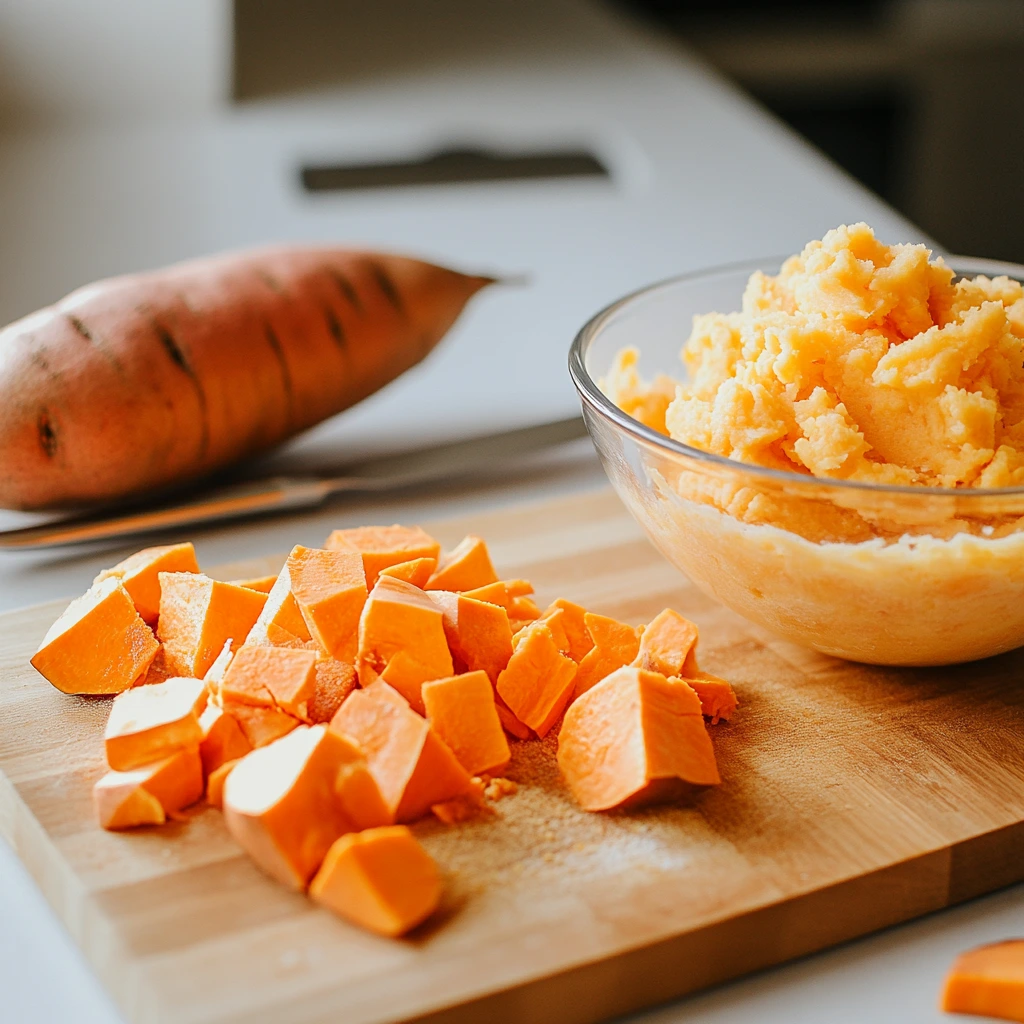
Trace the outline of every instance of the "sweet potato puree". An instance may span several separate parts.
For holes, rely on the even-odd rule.
[[[968,660],[1024,643],[1024,533],[1018,512],[977,494],[977,489],[1024,486],[1024,286],[1008,277],[961,279],[922,245],[884,245],[864,223],[836,228],[786,261],[777,277],[755,272],[749,279],[739,312],[699,314],[681,353],[687,378],[640,378],[636,348],[621,350],[601,387],[625,412],[680,442],[741,463],[801,474],[805,486],[667,456],[646,467],[658,500],[644,500],[663,548],[698,582],[748,617],[824,651],[882,664],[932,664]],[[826,486],[826,479],[920,488],[920,495]],[[931,488],[955,489],[964,496],[937,495]]]

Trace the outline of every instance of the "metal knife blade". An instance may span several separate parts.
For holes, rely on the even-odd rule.
[[[394,490],[433,480],[456,477],[518,457],[584,437],[587,431],[581,416],[477,437],[444,445],[430,447],[351,465],[334,475],[292,477],[278,476],[235,484],[207,491],[185,502],[146,507],[112,513],[104,512],[0,532],[0,550],[19,550],[76,544],[292,509],[316,507],[332,495],[345,492],[368,492]]]

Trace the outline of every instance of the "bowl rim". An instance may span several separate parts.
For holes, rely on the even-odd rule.
[[[803,487],[830,487],[848,491],[965,499],[970,498],[1024,496],[1024,486],[997,488],[951,488],[926,485],[898,485],[846,480],[776,469],[744,462],[702,450],[675,440],[645,425],[623,411],[606,396],[586,367],[586,352],[603,327],[621,310],[639,300],[682,283],[741,271],[749,273],[769,267],[779,267],[789,256],[769,256],[704,267],[659,280],[630,292],[600,309],[578,331],[570,347],[568,361],[569,374],[585,406],[637,440],[670,453],[737,472],[749,473],[775,482]],[[940,253],[942,259],[959,275],[1007,276],[1024,283],[1024,265],[1005,261]]]

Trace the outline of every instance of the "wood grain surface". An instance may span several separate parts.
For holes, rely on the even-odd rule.
[[[702,666],[733,681],[743,704],[734,722],[712,729],[724,784],[684,804],[631,813],[585,814],[571,804],[551,760],[556,740],[516,745],[508,776],[520,782],[519,793],[496,804],[497,818],[458,827],[426,821],[415,828],[446,874],[446,896],[439,915],[404,942],[371,937],[263,877],[228,837],[219,813],[200,805],[183,821],[131,834],[104,833],[93,822],[89,790],[103,771],[101,736],[109,701],[62,696],[37,675],[27,660],[62,605],[57,603],[0,616],[0,826],[131,1022],[286,1024],[329,1020],[357,1024],[392,1020],[588,1023],[648,1005],[926,913],[1024,878],[1024,659],[1017,653],[960,668],[899,671],[853,665],[803,650],[763,634],[697,591],[657,554],[610,491],[436,524],[430,528],[449,545],[471,530],[487,537],[500,572],[533,579],[542,602],[561,595],[632,623],[644,621],[668,604],[699,622]],[[278,558],[224,569],[216,575],[275,568]]]

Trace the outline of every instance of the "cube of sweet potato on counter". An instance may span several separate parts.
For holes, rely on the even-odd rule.
[[[325,655],[342,660],[353,661],[356,656],[360,615],[368,597],[362,558],[358,552],[340,550],[328,551],[297,546],[290,554],[286,565],[291,581],[291,590],[309,635],[316,640]]]
[[[391,566],[423,558],[432,559],[436,562],[440,554],[440,544],[419,527],[406,527],[395,524],[391,526],[369,526],[336,530],[331,533],[325,545],[328,550],[343,550],[359,552],[363,560],[367,589],[373,588],[381,571]]]
[[[1024,1022],[1024,940],[1012,939],[973,949],[959,956],[947,976],[942,994],[941,1008],[948,1013],[968,1014]]]
[[[546,735],[564,710],[572,694],[577,667],[570,657],[562,652],[549,623],[539,619],[518,635],[518,643],[506,668],[498,677],[497,692],[516,717],[540,736]]]
[[[113,694],[125,691],[147,672],[160,646],[150,629],[141,618],[130,596],[117,578],[109,578],[95,585],[83,595],[73,601],[49,629],[31,660],[32,665],[57,689],[69,694]]]
[[[203,794],[203,775],[200,757],[197,748],[193,746],[178,751],[160,760],[129,771],[110,771],[95,784],[93,791],[94,805],[100,825],[105,829],[117,830],[150,824],[162,824],[168,816],[198,801]]]
[[[130,556],[109,569],[104,570],[94,579],[96,583],[108,578],[118,578],[129,594],[141,616],[148,625],[154,626],[158,620],[161,590],[159,578],[159,572],[177,572],[198,573],[199,569],[193,544],[189,542],[170,545],[146,548]]]
[[[440,901],[441,879],[434,862],[407,828],[401,825],[373,829],[343,836],[332,845],[310,887],[311,896],[344,918],[384,936],[396,937],[406,933],[433,913]]]
[[[246,638],[245,642],[247,646],[266,646],[281,642],[281,638],[272,635],[275,630],[283,631],[283,638],[307,641],[311,639],[307,626],[292,592],[292,584],[289,566],[286,562],[267,595],[266,602]]]
[[[440,738],[450,749],[464,769],[471,775],[501,771],[509,762],[510,750],[495,706],[493,686],[485,672],[475,671],[457,676],[425,683],[422,692],[428,720]]]
[[[430,597],[442,611],[444,632],[454,659],[467,671],[483,670],[492,683],[496,682],[499,674],[507,665],[512,655],[512,634],[507,614],[501,606],[470,598],[463,594],[446,591],[430,591]]]
[[[638,667],[670,677],[689,677],[697,673],[696,649],[699,633],[696,625],[672,609],[664,609],[645,628],[640,638],[638,653],[633,663]]]
[[[379,575],[384,575],[405,581],[422,589],[437,568],[437,560],[433,558],[425,558],[421,557],[389,566],[381,570]]]
[[[558,764],[577,802],[584,810],[597,811],[649,802],[672,794],[683,784],[706,786],[721,782],[697,695],[686,683],[634,667],[618,669],[574,701],[567,712],[559,735]]]
[[[178,675],[202,677],[230,639],[233,652],[241,647],[268,600],[268,596],[255,591],[214,580],[200,574],[176,573],[160,573],[161,601],[157,635],[164,645],[168,664]]]
[[[118,771],[127,771],[159,760],[187,747],[198,747],[203,737],[199,717],[206,706],[208,694],[205,684],[198,679],[172,678],[160,683],[137,687],[124,692],[115,699],[111,707],[104,735],[105,752],[109,766]]]
[[[631,664],[637,657],[640,645],[640,633],[637,628],[608,617],[587,612],[583,619],[594,642],[594,646],[579,663],[572,699],[575,700],[601,680],[618,669]]]
[[[439,560],[437,569],[424,586],[426,590],[468,591],[498,582],[498,577],[491,560],[487,546],[483,539],[469,534],[450,552],[443,554]]]

